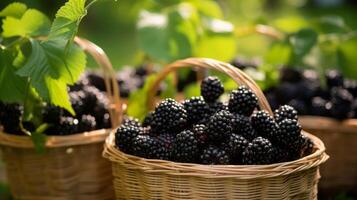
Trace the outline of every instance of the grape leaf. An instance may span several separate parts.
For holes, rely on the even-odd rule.
[[[16,68],[12,65],[12,57],[11,53],[5,50],[0,50],[0,66],[1,64],[0,71],[0,98],[2,101],[9,102],[16,102],[23,101],[26,92],[27,86],[26,88],[27,83],[26,78],[18,76],[15,72]]]
[[[291,62],[295,64],[299,63],[301,62],[303,57],[308,53],[317,42],[318,36],[316,32],[311,29],[302,29],[297,32],[289,37],[289,42],[292,47],[293,53],[293,57],[291,58]]]
[[[86,60],[84,52],[75,45],[71,45],[67,53],[63,52],[63,45],[50,41],[40,42],[36,40],[31,40],[32,51],[25,65],[16,72],[21,76],[31,78],[31,83],[41,97],[45,100],[51,102],[55,105],[63,107],[73,114],[75,114],[71,106],[67,92],[67,83],[73,84],[76,81],[85,68]]]
[[[3,26],[2,24],[3,32],[3,37],[24,36],[32,36],[47,35],[49,31],[50,27],[50,22],[48,18],[42,13],[37,10],[33,9],[28,9],[23,15],[20,19],[15,18],[10,16],[5,18],[3,21]]]
[[[25,12],[27,10],[27,6],[25,4],[17,2],[15,2],[10,4],[2,10],[0,12],[0,17],[4,17],[9,16],[20,19],[21,17]]]
[[[288,64],[290,58],[292,53],[292,49],[290,45],[286,42],[285,41],[281,42],[280,41],[272,44],[272,45],[265,55],[264,56],[265,61],[268,63],[276,65],[287,64]]]

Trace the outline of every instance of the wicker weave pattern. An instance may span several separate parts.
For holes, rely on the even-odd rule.
[[[331,158],[327,164],[321,166],[321,171],[324,176],[319,186],[324,192],[329,194],[341,191],[356,191],[357,185],[357,150],[356,146],[357,136],[357,120],[353,119],[342,121],[338,121],[330,118],[313,116],[300,116],[300,122],[303,128],[317,136],[323,141],[328,149],[328,152]]]
[[[126,154],[117,149],[114,143],[115,137],[113,132],[106,140],[105,148],[103,155],[113,162],[114,186],[117,199],[170,199],[174,200],[183,199],[302,199],[306,200],[317,199],[317,185],[320,177],[319,172],[319,165],[325,162],[329,158],[325,153],[324,144],[316,137],[307,133],[304,134],[313,140],[315,145],[315,149],[314,153],[298,160],[290,162],[267,165],[243,166],[245,165],[204,165],[184,163],[177,163],[169,161],[146,159]],[[258,96],[260,107],[271,112],[270,107],[261,91],[254,81],[238,69],[228,64],[210,59],[191,58],[178,61],[164,68],[148,93],[148,105],[151,109],[154,105],[154,95],[160,82],[164,79],[167,74],[179,68],[188,67],[208,68],[217,70],[227,74],[239,84],[243,84],[252,89]]]
[[[110,130],[99,130],[66,136],[53,136],[47,137],[46,146],[46,152],[42,154],[35,153],[33,143],[28,136],[19,136],[2,133],[0,129],[0,147],[2,151],[2,156],[6,164],[6,172],[12,195],[18,200],[109,200],[114,198],[114,193],[112,185],[111,163],[102,158],[103,144]],[[87,40],[76,37],[75,42],[94,58],[103,71],[108,98],[111,103],[109,111],[111,118],[112,127],[116,127],[119,123],[121,118],[122,107],[120,103],[118,86],[114,76],[113,70],[108,58],[101,48]]]

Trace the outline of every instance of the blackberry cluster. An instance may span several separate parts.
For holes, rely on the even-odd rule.
[[[317,72],[312,70],[300,70],[292,68],[287,68],[285,67],[280,70],[280,84],[265,91],[268,100],[274,109],[277,109],[278,105],[287,104],[295,108],[300,115],[312,115],[330,117],[337,119],[357,118],[356,106],[357,104],[357,80],[346,79],[338,70],[329,70],[326,72],[324,77],[320,78]],[[326,84],[321,84],[323,82]]]
[[[201,84],[201,94],[205,100],[205,101],[214,103],[224,92],[224,88],[223,85],[219,79],[218,78],[218,77],[213,76],[209,76],[204,79]]]
[[[231,93],[230,106],[217,100],[221,93],[214,98],[207,101],[203,93],[216,93],[216,88],[211,91],[206,90],[211,87],[202,87],[201,96],[190,98],[179,103],[172,99],[166,99],[157,105],[155,109],[146,116],[142,124],[133,118],[127,116],[123,121],[121,127],[116,130],[116,145],[122,152],[150,159],[159,159],[190,163],[211,164],[237,164],[256,165],[290,161],[313,153],[313,142],[301,133],[301,128],[297,120],[297,111],[290,106],[285,105],[275,110],[273,117],[266,110],[257,110],[257,98],[254,93],[245,87],[240,87]],[[204,80],[214,80],[216,86],[219,81],[216,77],[209,77]]]

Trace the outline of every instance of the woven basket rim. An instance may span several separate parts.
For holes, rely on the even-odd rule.
[[[88,144],[97,143],[105,141],[111,130],[112,129],[99,129],[97,130],[69,135],[59,136],[46,136],[46,141],[45,146],[48,148],[52,148],[70,146],[84,145]],[[13,147],[20,148],[34,148],[33,142],[29,136],[25,135],[16,135],[10,134],[0,131],[0,145]]]
[[[213,178],[219,177],[224,178],[231,177],[243,179],[268,178],[285,175],[309,169],[318,166],[326,161],[329,157],[325,152],[325,147],[322,141],[315,136],[304,131],[304,135],[313,140],[315,150],[313,153],[297,160],[287,162],[270,164],[268,165],[208,165],[189,163],[181,163],[164,160],[148,159],[135,156],[124,153],[115,147],[115,131],[113,130],[110,134],[105,143],[105,148],[103,154],[104,157],[117,164],[122,163],[129,163],[137,168],[146,171],[162,173],[166,173],[174,175],[187,176],[202,176],[206,177],[213,174]]]

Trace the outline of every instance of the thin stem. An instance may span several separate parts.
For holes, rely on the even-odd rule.
[[[17,45],[22,43],[28,39],[25,37],[21,37],[19,38],[7,45],[3,45],[5,46],[3,47],[8,49],[13,47]]]
[[[28,114],[27,113],[27,106],[30,87],[30,78],[28,78],[27,81],[26,88],[26,92],[24,98],[24,115]],[[24,128],[23,124],[23,120],[21,116],[20,125],[20,129],[25,133],[30,136],[31,136],[31,132],[30,132]]]

